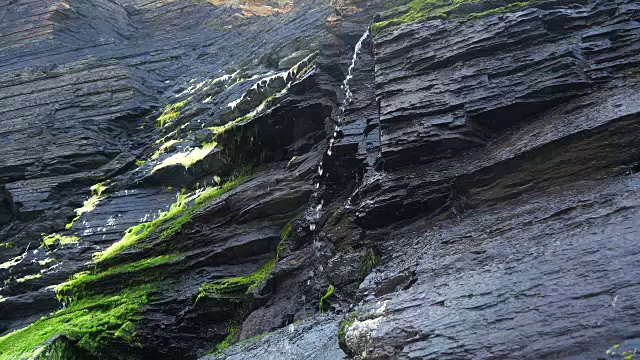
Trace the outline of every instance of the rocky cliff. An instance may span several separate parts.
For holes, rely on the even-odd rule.
[[[239,0],[0,0],[0,359],[634,359],[640,348],[640,97],[640,2],[633,0],[427,0],[399,1]]]

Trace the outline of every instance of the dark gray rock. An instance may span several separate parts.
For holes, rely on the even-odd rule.
[[[0,334],[7,335],[61,308],[53,288],[83,270],[100,275],[65,296],[113,294],[141,284],[154,284],[140,315],[132,317],[135,339],[105,336],[98,351],[101,358],[172,359],[344,359],[619,358],[636,347],[640,335],[637,234],[640,203],[639,151],[640,83],[636,68],[640,57],[640,5],[634,0],[542,1],[501,13],[466,19],[466,13],[486,11],[505,2],[490,0],[459,6],[449,17],[404,25],[382,34],[362,37],[377,12],[385,8],[384,2],[334,4],[318,1],[215,4],[207,1],[0,1],[0,207]],[[180,199],[186,209],[170,221],[157,223],[146,236],[96,266],[92,257],[121,239],[128,229],[159,217]],[[48,334],[41,356],[92,359],[75,334]],[[204,204],[194,200],[203,189],[245,174],[246,181]],[[76,235],[78,242],[41,244],[46,234]],[[201,285],[214,282],[228,286],[222,291],[202,297]],[[206,355],[222,342],[236,343],[221,353]],[[12,346],[11,336],[0,338],[0,354]],[[144,261],[168,255],[168,260],[144,267]],[[353,58],[357,40],[363,45]]]
[[[200,360],[226,359],[230,360],[251,358],[258,359],[278,359],[285,358],[290,359],[337,360],[346,358],[344,352],[337,346],[337,333],[341,317],[320,315],[313,318],[294,323],[271,333],[263,334],[257,339],[248,339],[226,350],[222,354],[205,356]]]

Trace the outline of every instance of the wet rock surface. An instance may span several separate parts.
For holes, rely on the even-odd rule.
[[[428,18],[377,32],[367,30],[389,3],[266,2],[97,0],[93,1],[0,1],[0,262],[0,359],[42,358],[97,359],[613,359],[633,355],[640,337],[639,206],[640,75],[640,6],[636,0],[546,1],[514,6],[488,0],[457,8],[449,18]]]

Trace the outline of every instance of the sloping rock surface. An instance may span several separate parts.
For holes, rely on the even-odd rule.
[[[0,0],[0,359],[610,359],[633,356],[640,338],[640,231],[640,149],[640,3],[633,0],[578,0],[429,2],[446,10],[383,29],[371,25],[416,9],[417,0],[406,6],[381,2],[137,0],[46,1]]]

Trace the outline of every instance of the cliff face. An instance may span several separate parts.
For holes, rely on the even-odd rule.
[[[634,0],[446,1],[385,2],[136,0],[50,1],[0,0],[0,293],[0,359],[542,359],[630,358],[640,346],[640,231],[640,147],[640,3]]]

